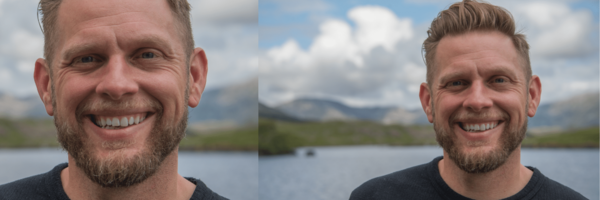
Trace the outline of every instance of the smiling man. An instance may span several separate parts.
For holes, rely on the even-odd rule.
[[[434,19],[428,32],[428,37],[423,44],[427,69],[427,83],[421,84],[419,96],[424,110],[435,129],[437,141],[444,150],[443,155],[426,164],[410,168],[370,180],[354,190],[350,199],[549,199],[585,199],[583,196],[569,188],[546,177],[536,168],[523,166],[520,162],[520,146],[527,128],[527,117],[533,117],[540,102],[541,84],[539,77],[532,74],[528,54],[529,48],[524,35],[515,33],[515,24],[510,13],[501,7],[469,0],[453,4]]]
[[[44,59],[38,59],[35,64],[34,79],[40,96],[49,115],[54,116],[59,142],[68,153],[68,163],[58,165],[49,172],[0,186],[0,198],[13,199],[224,199],[209,189],[198,179],[183,177],[177,173],[178,144],[184,135],[187,122],[187,106],[196,107],[199,102],[206,83],[207,61],[203,49],[194,47],[189,16],[190,6],[186,0],[41,0],[45,41]]]

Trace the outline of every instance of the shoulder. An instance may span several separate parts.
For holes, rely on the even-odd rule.
[[[364,183],[354,190],[351,195],[351,199],[418,199],[417,197],[427,197],[430,194],[436,194],[435,190],[431,183],[428,173],[430,173],[429,169],[430,163],[419,165],[382,176],[374,178]],[[419,195],[424,193],[426,196]]]
[[[583,200],[588,199],[582,195],[574,190],[545,176],[541,173],[538,169],[534,168],[534,173],[539,173],[541,181],[541,185],[538,192],[536,192],[536,199],[547,199],[568,200]]]
[[[62,184],[60,181],[60,171],[66,167],[68,163],[64,163],[58,165],[50,171],[45,173],[29,177],[5,184],[0,186],[0,199],[50,199],[48,198],[57,199],[61,199],[62,195],[61,194],[61,190],[64,195],[64,191],[62,188]]]
[[[185,177],[186,179],[196,185],[196,187],[192,196],[191,200],[228,200],[228,199],[221,196],[209,189],[201,180],[189,177]]]

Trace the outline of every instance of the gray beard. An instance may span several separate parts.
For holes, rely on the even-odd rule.
[[[504,164],[512,152],[518,147],[519,147],[524,137],[527,130],[527,118],[525,118],[525,122],[522,127],[514,127],[515,125],[510,125],[510,119],[505,121],[505,128],[499,139],[500,146],[490,152],[485,153],[477,152],[467,154],[461,149],[462,147],[456,144],[457,137],[452,128],[452,124],[448,124],[451,130],[446,130],[434,122],[434,129],[436,133],[436,139],[438,143],[444,150],[452,161],[462,170],[468,173],[486,173],[494,170]]]
[[[94,156],[94,152],[89,147],[89,138],[83,128],[83,122],[79,116],[77,118],[77,126],[72,126],[57,114],[54,121],[57,128],[59,142],[65,151],[74,158],[76,164],[86,175],[89,179],[103,187],[115,188],[120,187],[128,187],[142,182],[153,175],[158,169],[167,156],[176,148],[181,140],[185,135],[188,113],[186,108],[181,120],[174,126],[168,126],[161,122],[162,116],[162,107],[156,115],[156,119],[152,128],[149,136],[146,141],[146,147],[139,153],[131,157],[126,157],[121,150],[117,150],[105,159],[99,159]],[[106,144],[102,145],[115,147],[125,144],[119,143]]]

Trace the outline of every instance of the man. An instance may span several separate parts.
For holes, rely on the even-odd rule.
[[[437,141],[443,149],[443,157],[435,158],[432,162],[400,171],[370,180],[353,191],[350,199],[585,199],[583,196],[569,188],[546,177],[536,168],[523,166],[520,162],[520,144],[524,137],[527,125],[527,116],[533,117],[540,102],[541,86],[539,77],[531,74],[528,52],[528,46],[524,35],[515,33],[515,24],[509,12],[502,8],[488,4],[469,0],[454,4],[440,13],[431,24],[424,46],[427,69],[427,83],[421,84],[419,97],[429,121],[433,123]]]
[[[189,16],[190,7],[186,0],[105,0],[101,1],[85,0],[41,0],[45,41],[44,59],[38,59],[35,64],[34,79],[40,96],[49,115],[54,116],[60,143],[68,153],[68,163],[59,165],[49,172],[0,186],[0,199],[206,199],[224,199],[209,189],[198,179],[181,177],[177,171],[178,145],[184,135],[187,122],[187,106],[196,107],[199,102],[206,83],[207,61],[203,49],[194,47]]]

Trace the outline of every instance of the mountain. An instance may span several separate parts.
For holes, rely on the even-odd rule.
[[[276,109],[272,108],[269,107],[259,102],[259,111],[258,111],[260,119],[261,118],[265,118],[278,120],[285,121],[302,121],[298,119],[290,116]]]
[[[359,108],[348,106],[336,101],[315,99],[297,99],[277,106],[274,108],[290,116],[305,120],[324,121],[330,121],[335,120],[342,121],[365,120],[377,122],[385,124],[429,124],[426,116],[422,109],[409,110],[399,107],[373,107]],[[543,132],[548,132],[581,128],[599,125],[599,117],[600,103],[599,99],[600,93],[596,92],[575,96],[565,100],[544,104],[539,106],[535,117],[529,119],[528,127],[536,129],[543,130]]]
[[[210,90],[203,93],[200,103],[196,108],[189,108],[189,123],[202,122],[229,121],[239,125],[248,124],[254,124],[258,123],[258,78],[254,78],[254,79],[238,84]]]
[[[30,96],[21,98],[16,97],[6,94],[0,94],[0,117],[15,118],[51,118],[47,113],[43,104],[39,96],[35,95]]]
[[[336,101],[315,99],[299,99],[276,106],[276,109],[294,117],[305,120],[328,121],[337,120],[342,121],[365,120],[384,123],[387,124],[424,124],[428,123],[425,115],[422,110],[418,110],[410,111],[395,107],[367,107],[361,108],[351,107]]]
[[[600,100],[599,102],[600,93],[589,93],[587,94],[578,95],[568,99],[547,104],[541,105],[539,106],[535,116],[529,119],[528,127],[559,127],[563,129],[581,128],[593,126],[598,126],[600,117],[599,118]]]

